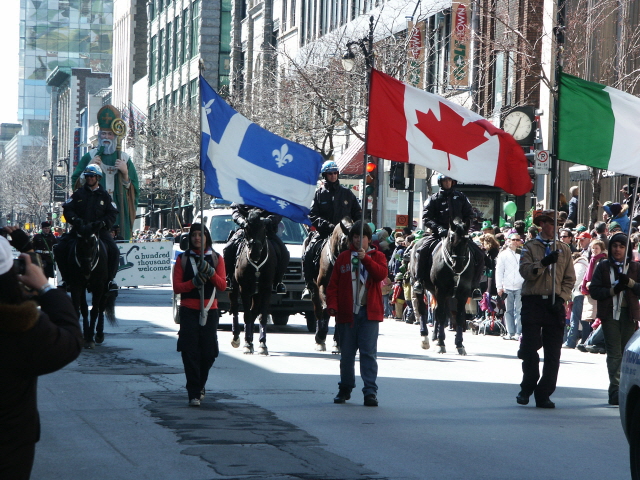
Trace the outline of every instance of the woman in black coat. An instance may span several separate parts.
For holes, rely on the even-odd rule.
[[[36,395],[38,376],[54,372],[76,359],[82,349],[82,336],[77,316],[70,299],[62,290],[51,288],[41,268],[31,263],[30,257],[25,254],[20,255],[24,262],[25,274],[19,275],[13,261],[10,245],[6,238],[0,236],[0,353],[2,365],[0,372],[0,479],[28,479],[33,465],[35,446],[40,436],[40,426]],[[22,231],[9,228],[13,245],[21,251],[28,251],[31,247],[26,234]],[[19,282],[37,292],[36,299],[41,307],[39,311],[35,301],[25,299],[24,291]]]

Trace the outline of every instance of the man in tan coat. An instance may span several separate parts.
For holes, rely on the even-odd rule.
[[[518,404],[525,405],[529,404],[529,397],[534,394],[537,408],[555,408],[555,404],[549,398],[555,390],[566,318],[565,304],[570,298],[575,279],[575,274],[570,250],[568,245],[556,240],[554,210],[534,211],[533,223],[541,228],[538,236],[523,246],[520,262],[520,273],[524,280],[522,288],[522,335],[518,358],[522,359],[523,378],[520,392],[516,398]],[[538,351],[542,347],[544,352],[544,363],[541,377],[539,370],[539,356]]]

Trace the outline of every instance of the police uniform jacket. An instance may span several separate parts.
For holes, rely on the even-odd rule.
[[[309,215],[312,225],[319,231],[322,236],[327,236],[331,234],[335,225],[339,223],[344,217],[350,217],[353,222],[360,220],[362,216],[362,210],[354,194],[347,188],[340,185],[338,181],[332,183],[324,181],[321,187],[316,190],[314,198]]]
[[[113,224],[115,223],[118,210],[116,206],[108,192],[100,186],[92,191],[88,185],[84,185],[83,187],[75,191],[71,197],[63,206],[64,215],[67,221],[73,225],[81,218],[85,223],[96,222],[103,222],[101,229],[110,230]]]
[[[433,232],[439,232],[443,229],[448,229],[452,220],[458,217],[463,221],[468,229],[474,216],[472,207],[468,199],[463,193],[452,188],[448,190],[443,189],[427,198],[424,205],[422,218],[424,228],[428,228]]]
[[[34,250],[42,255],[49,256],[52,249],[54,245],[56,245],[58,240],[52,232],[47,234],[41,233],[35,235],[33,239],[33,244]]]

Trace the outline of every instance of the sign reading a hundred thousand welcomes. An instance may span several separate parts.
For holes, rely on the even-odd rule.
[[[120,286],[164,285],[171,283],[171,263],[173,242],[169,241],[162,242],[143,242],[137,243],[125,242],[117,244],[120,251],[120,261],[118,271],[116,277],[116,281]]]

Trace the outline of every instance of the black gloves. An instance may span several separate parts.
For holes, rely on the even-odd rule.
[[[20,229],[17,229],[10,233],[11,239],[10,244],[20,252],[25,252],[33,249],[33,246],[31,242],[30,238],[27,233]]]
[[[541,260],[541,264],[545,267],[557,262],[559,257],[559,250],[557,250],[552,252]]]
[[[83,219],[79,217],[76,217],[69,221],[73,224],[72,225],[78,228],[82,227],[84,224],[85,223]]]
[[[552,311],[555,315],[562,316],[562,321],[564,325],[566,314],[564,299],[560,298],[562,297],[557,296],[555,301],[551,308]]]
[[[214,267],[209,264],[208,262],[204,261],[198,263],[197,268],[198,266],[198,271],[201,275],[203,277],[207,279],[211,278],[214,275],[215,271]]]
[[[241,228],[245,228],[247,224],[247,222],[245,218],[239,217],[236,222]]]
[[[624,290],[625,290],[626,286],[619,281],[614,287],[613,290],[615,295],[617,295]]]
[[[443,238],[447,235],[448,230],[442,227],[438,227],[437,230],[437,236],[442,239]]]

